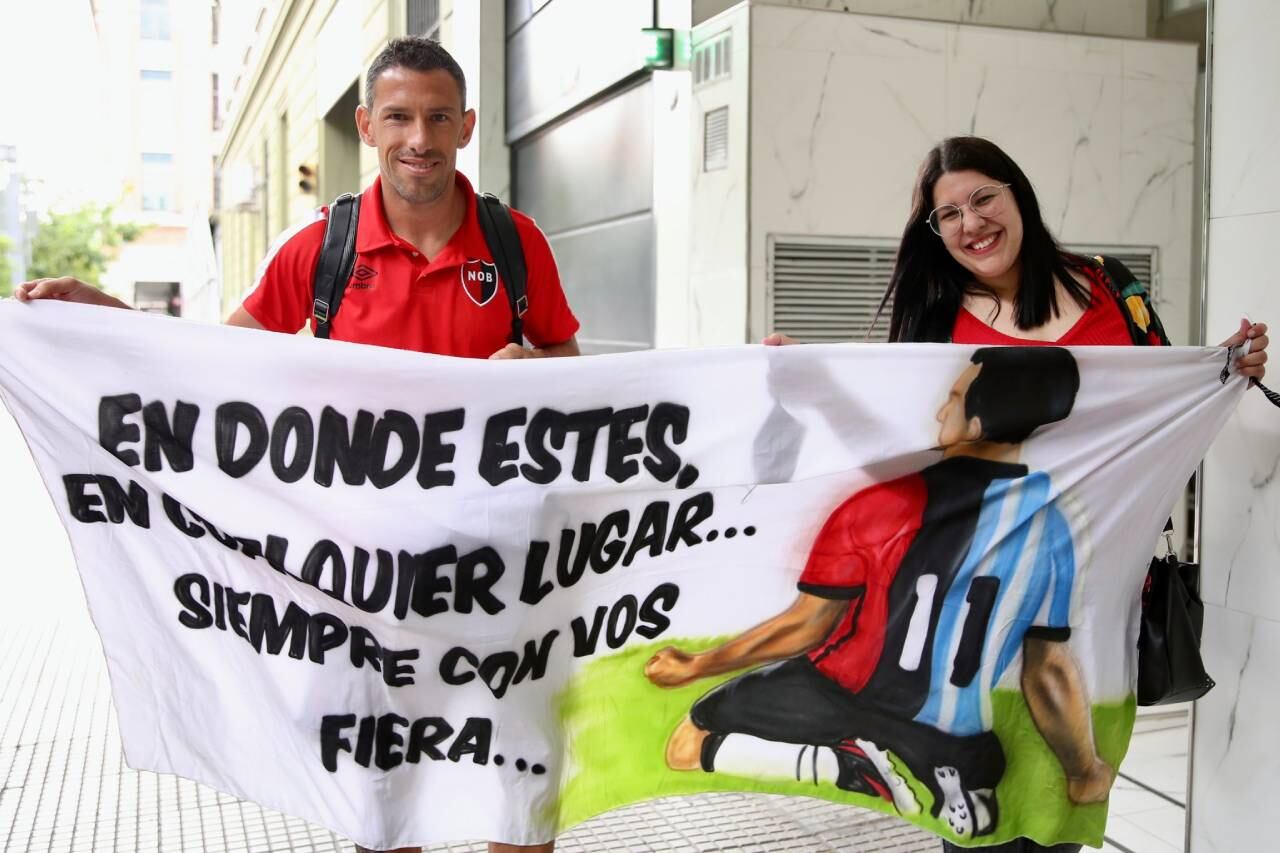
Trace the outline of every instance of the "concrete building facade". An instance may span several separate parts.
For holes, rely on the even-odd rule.
[[[0,280],[0,293],[25,279],[29,247],[30,225],[24,195],[23,177],[19,164],[16,146],[0,144],[0,235],[7,240],[6,258],[10,277],[9,281]]]
[[[451,4],[414,4],[384,0],[290,0],[263,6],[256,24],[258,37],[249,45],[228,101],[224,141],[220,158],[220,222],[225,314],[237,305],[254,281],[257,266],[278,233],[342,192],[356,192],[377,174],[376,152],[362,145],[353,122],[365,68],[390,37],[408,32],[411,5],[434,5],[433,14],[414,19],[414,27],[451,37]]]
[[[105,168],[120,176],[123,189],[115,211],[118,217],[143,227],[139,238],[123,246],[104,276],[103,285],[110,292],[141,308],[209,320],[218,319],[219,280],[208,223],[213,204],[214,128],[212,73],[218,3],[180,3],[175,0],[121,0],[92,4],[109,110],[121,131],[103,134],[100,143]]]

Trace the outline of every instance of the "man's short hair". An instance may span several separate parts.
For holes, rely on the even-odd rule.
[[[392,39],[373,61],[368,70],[365,83],[365,106],[372,108],[374,97],[374,83],[387,70],[398,67],[420,72],[443,70],[449,73],[457,83],[461,99],[462,109],[466,110],[466,83],[462,69],[448,51],[437,41],[420,36],[408,36]]]
[[[1066,418],[1071,412],[1079,386],[1079,374],[1076,361],[1068,350],[1056,347],[1017,346],[981,348],[972,353],[971,362],[982,366],[965,395],[965,417],[979,419],[983,440],[1005,443],[1021,443],[1040,427]]]

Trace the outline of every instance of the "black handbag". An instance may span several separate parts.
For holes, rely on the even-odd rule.
[[[1138,649],[1138,671],[1137,700],[1139,705],[1148,706],[1192,701],[1205,695],[1216,684],[1205,670],[1200,651],[1204,607],[1199,592],[1199,565],[1178,560],[1171,547],[1170,524],[1165,533],[1169,554],[1152,559],[1144,590]]]

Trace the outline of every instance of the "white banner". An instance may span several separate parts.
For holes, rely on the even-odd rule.
[[[505,362],[458,360],[63,304],[20,305],[0,302],[0,393],[23,430],[69,535],[105,651],[129,765],[182,775],[322,825],[373,848],[471,838],[535,844],[601,811],[657,796],[728,789],[802,794],[889,811],[963,845],[1021,837],[1100,844],[1108,789],[1132,731],[1138,596],[1154,543],[1190,474],[1247,386],[1221,349],[863,345],[731,348]]]

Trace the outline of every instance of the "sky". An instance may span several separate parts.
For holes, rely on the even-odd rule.
[[[89,0],[0,0],[0,144],[18,145],[19,166],[26,176],[44,179],[47,201],[61,208],[86,201],[110,202],[119,191],[118,180],[113,188],[101,169],[103,159],[98,150],[103,134],[112,132],[101,81],[99,53]]]

